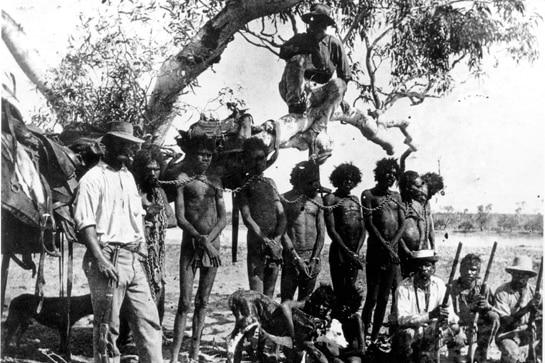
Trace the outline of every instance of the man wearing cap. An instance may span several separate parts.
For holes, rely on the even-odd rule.
[[[282,45],[279,56],[287,62],[279,86],[280,95],[288,105],[288,113],[302,114],[308,111],[308,117],[311,122],[311,135],[315,135],[326,129],[327,123],[335,110],[340,104],[346,90],[346,84],[351,78],[350,65],[341,41],[326,33],[328,27],[335,26],[335,22],[331,17],[332,8],[323,4],[315,4],[310,7],[310,12],[302,16],[303,21],[309,25],[306,33],[297,34]],[[337,78],[332,77],[336,71]]]
[[[432,353],[436,346],[435,327],[439,319],[446,321],[455,329],[459,317],[454,313],[452,305],[443,308],[442,303],[446,290],[445,282],[434,276],[436,263],[438,257],[433,250],[420,250],[414,252],[410,261],[414,266],[414,274],[403,280],[396,289],[396,296],[395,311],[397,316],[398,330],[394,337],[392,344],[392,350],[396,355],[397,361],[401,362],[412,361],[417,361],[425,354]]]
[[[505,269],[511,276],[511,281],[505,283],[497,288],[494,297],[494,305],[493,309],[499,314],[501,323],[500,328],[496,337],[496,344],[502,353],[501,358],[501,362],[510,363],[523,362],[527,351],[530,338],[530,333],[528,329],[530,314],[533,311],[542,310],[542,305],[541,296],[535,293],[535,287],[527,283],[529,279],[538,275],[533,269],[531,257],[521,255],[514,258],[513,265]],[[535,342],[541,341],[541,329],[536,329],[538,336]],[[540,347],[541,343],[536,346]]]
[[[126,122],[112,122],[110,131],[101,139],[106,149],[104,158],[81,178],[74,206],[74,217],[80,240],[87,248],[83,261],[83,267],[88,278],[92,299],[94,314],[93,343],[95,362],[100,362],[106,353],[110,362],[120,362],[120,353],[116,345],[119,329],[119,314],[122,304],[127,307],[129,323],[133,332],[141,362],[162,362],[162,335],[157,308],[153,301],[148,282],[141,263],[146,254],[143,226],[143,212],[141,200],[133,176],[127,168],[136,148],[143,140],[134,137],[132,125]],[[106,333],[107,345],[101,338],[100,329],[105,317],[109,329]],[[117,254],[117,263],[111,258]],[[108,297],[111,289],[111,307]]]

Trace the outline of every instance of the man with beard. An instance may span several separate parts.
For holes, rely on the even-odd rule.
[[[273,298],[276,282],[282,261],[282,249],[281,238],[285,231],[286,225],[286,218],[274,180],[262,176],[267,166],[267,148],[261,139],[250,138],[245,141],[242,154],[245,155],[245,166],[248,171],[248,180],[246,186],[237,195],[239,206],[244,223],[248,229],[247,240],[248,251],[247,260],[247,267],[250,288]]]
[[[359,253],[365,239],[366,234],[362,211],[357,196],[351,195],[350,191],[361,182],[361,171],[351,163],[344,163],[335,168],[330,177],[331,184],[338,189],[335,192],[327,195],[324,199],[325,205],[338,207],[331,210],[325,210],[325,221],[328,234],[332,240],[329,255],[329,259],[332,284],[335,292],[339,292],[355,285],[359,270],[363,269],[363,264],[360,258]]]
[[[287,219],[287,229],[282,239],[284,248],[283,253],[284,265],[281,278],[281,301],[293,300],[295,292],[298,288],[298,301],[304,300],[313,292],[320,269],[320,255],[324,244],[325,228],[323,211],[318,205],[323,205],[322,198],[317,194],[320,188],[319,171],[318,166],[312,162],[305,161],[299,163],[293,168],[290,179],[293,189],[283,194],[282,201]]]
[[[199,282],[196,295],[192,326],[192,337],[189,358],[193,360],[198,360],[201,338],[204,325],[207,305],[218,268],[221,264],[220,257],[220,234],[226,225],[226,213],[221,182],[219,179],[205,174],[211,162],[214,150],[214,141],[206,136],[197,136],[189,141],[186,166],[178,177],[179,182],[175,204],[176,218],[179,226],[183,231],[183,236],[180,253],[180,294],[174,326],[171,363],[178,362],[178,356],[182,344],[187,318],[190,308],[193,285],[196,272],[200,270]]]
[[[112,362],[119,362],[120,354],[116,343],[119,330],[119,315],[122,304],[127,306],[129,322],[133,330],[139,357],[141,362],[162,362],[162,335],[157,308],[153,302],[148,282],[140,262],[147,256],[142,221],[143,210],[134,178],[127,168],[134,153],[133,149],[143,141],[133,136],[133,126],[126,122],[112,122],[110,131],[101,139],[106,151],[104,158],[81,178],[74,208],[74,217],[80,240],[87,248],[83,261],[83,267],[88,278],[94,314],[93,343],[95,362],[99,362],[104,353],[100,347],[104,346]],[[100,330],[103,317],[106,317],[109,330],[106,334],[107,342],[102,339]],[[107,295],[111,290],[110,301]],[[110,308],[112,313],[105,314]]]
[[[144,267],[148,278],[153,298],[157,305],[161,323],[164,315],[164,301],[165,297],[164,293],[165,277],[165,240],[167,228],[176,226],[176,220],[172,209],[168,203],[165,191],[159,186],[158,179],[163,158],[159,146],[153,145],[137,152],[134,158],[132,170],[135,178],[140,196],[142,201],[142,205],[146,213],[144,219],[144,232],[147,244],[148,256],[144,263]]]
[[[453,301],[453,309],[460,319],[459,324],[461,328],[461,333],[458,339],[449,344],[449,356],[456,361],[460,360],[460,352],[465,343],[469,329],[474,329],[473,324],[474,313],[478,312],[480,317],[478,322],[477,331],[471,332],[477,335],[477,345],[467,349],[476,349],[475,354],[476,360],[480,362],[486,362],[487,358],[488,348],[499,326],[499,316],[492,310],[493,296],[491,289],[487,286],[484,296],[480,294],[481,286],[481,282],[479,277],[481,268],[481,261],[480,257],[474,254],[470,253],[461,260],[460,269],[460,276],[453,284],[451,292],[451,296]]]
[[[394,307],[397,315],[398,330],[393,338],[392,347],[397,362],[418,362],[423,356],[428,355],[436,348],[436,326],[439,322],[438,320],[446,321],[450,324],[455,324],[451,327],[455,332],[457,328],[458,316],[454,313],[452,305],[443,308],[442,304],[446,291],[446,287],[443,281],[434,276],[435,270],[435,264],[438,259],[433,250],[420,250],[414,252],[411,259],[415,273],[401,282],[396,291],[396,302]]]
[[[392,158],[385,158],[378,161],[374,170],[376,186],[363,192],[361,198],[365,219],[365,224],[369,235],[366,260],[367,296],[362,312],[362,320],[366,334],[368,335],[374,310],[373,328],[371,334],[371,340],[375,341],[378,337],[383,321],[390,294],[396,288],[400,273],[399,269],[398,244],[403,232],[404,218],[403,206],[399,193],[389,190],[394,185],[400,169],[396,160]]]
[[[515,256],[513,265],[505,269],[511,276],[511,281],[503,284],[498,287],[494,296],[494,310],[500,315],[500,328],[496,337],[496,344],[502,353],[501,358],[501,363],[508,363],[525,362],[524,357],[527,353],[530,340],[530,332],[528,328],[531,312],[541,312],[542,307],[542,303],[540,294],[535,294],[535,287],[527,283],[529,279],[538,275],[533,269],[531,257],[525,256]],[[537,326],[537,336],[534,341],[540,349],[541,347],[541,326]],[[541,352],[537,351],[537,357],[541,357]]]

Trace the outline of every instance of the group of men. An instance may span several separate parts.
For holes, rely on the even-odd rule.
[[[430,211],[426,204],[433,184],[408,172],[401,195],[390,189],[403,173],[395,159],[380,159],[374,172],[376,184],[359,198],[349,193],[361,180],[361,170],[349,163],[340,164],[329,177],[336,190],[322,198],[318,166],[312,161],[297,163],[290,174],[291,190],[280,195],[273,180],[262,176],[267,164],[268,150],[260,140],[248,139],[244,144],[244,179],[236,198],[247,230],[249,288],[272,297],[280,273],[281,301],[293,300],[298,289],[298,301],[306,301],[313,291],[322,265],[321,258],[326,230],[332,242],[329,257],[333,290],[339,300],[355,287],[359,270],[366,268],[367,292],[359,329],[374,342],[379,336],[391,294],[395,320],[394,353],[401,360],[416,359],[415,342],[422,341],[435,322],[447,321],[458,346],[467,321],[464,316],[479,311],[489,330],[479,329],[479,354],[481,361],[486,360],[486,349],[494,334],[505,362],[520,362],[520,347],[529,342],[524,325],[542,302],[527,282],[535,273],[528,258],[521,256],[507,269],[513,279],[488,297],[477,294],[480,263],[478,256],[468,254],[462,263],[461,276],[453,290],[453,302],[447,307],[440,304],[446,289],[444,283],[433,275],[436,260]],[[221,179],[207,173],[215,150],[213,142],[205,137],[193,137],[182,170],[176,179],[175,220],[157,180],[161,160],[158,154],[149,150],[136,153],[136,146],[144,141],[133,136],[131,124],[116,122],[102,139],[106,152],[102,160],[82,177],[74,208],[76,225],[81,241],[87,248],[83,264],[89,281],[95,315],[93,342],[95,361],[100,361],[106,353],[112,361],[119,361],[120,353],[117,347],[121,310],[125,311],[142,362],[162,362],[162,337],[161,322],[164,299],[164,235],[166,226],[175,224],[183,230],[179,269],[180,295],[175,319],[171,362],[177,362],[182,344],[197,270],[199,274],[192,325],[190,360],[197,360],[208,301],[217,272],[221,265],[219,237],[227,222]],[[341,100],[350,77],[350,68],[340,42],[325,32],[332,23],[329,6],[317,4],[302,19],[309,24],[308,32],[293,38],[283,46],[280,56],[288,62],[280,86],[282,96],[293,113],[307,112],[314,120],[312,131],[317,133],[323,130],[336,105],[315,108],[332,95]],[[367,236],[366,263],[359,254]],[[365,350],[363,339],[355,339],[355,350]],[[101,321],[108,321],[108,333],[101,332]],[[135,160],[135,178],[129,170],[134,156]],[[401,280],[400,262],[406,279]],[[107,354],[102,348],[107,338]]]

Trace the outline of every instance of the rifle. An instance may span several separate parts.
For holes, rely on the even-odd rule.
[[[448,302],[451,294],[452,286],[454,279],[461,252],[462,246],[462,242],[459,242],[453,263],[448,282],[446,286],[446,290],[441,305],[444,308],[448,307]],[[435,328],[435,335],[437,338],[436,355],[436,359],[437,363],[440,363],[440,359],[441,333],[440,329],[441,323],[441,316],[437,322]]]
[[[475,358],[475,349],[473,349],[473,345],[477,342],[477,326],[479,318],[479,313],[480,312],[476,311],[473,316],[472,323],[468,336],[468,362],[473,363]],[[482,296],[486,294],[486,283],[488,279],[497,247],[497,241],[495,241],[493,245],[490,257],[488,261],[487,267],[485,273],[484,278],[481,285],[479,294]]]
[[[109,279],[108,283],[108,287],[105,295],[106,297],[104,302],[105,306],[102,316],[100,316],[99,334],[98,351],[100,358],[100,363],[109,363],[110,359],[108,351],[108,342],[109,322],[111,318],[113,297],[114,286],[115,282],[113,279]],[[112,264],[116,267],[119,251],[120,246],[115,246],[112,252],[111,259]]]
[[[528,331],[530,334],[530,339],[528,357],[527,362],[535,363],[537,362],[537,358],[535,345],[536,335],[536,326],[535,322],[537,314],[535,307],[530,313],[530,317],[528,323]],[[543,270],[543,256],[541,259],[540,267],[537,279],[535,290],[534,297],[540,297],[541,293],[541,289]]]

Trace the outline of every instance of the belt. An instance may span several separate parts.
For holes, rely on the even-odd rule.
[[[142,242],[130,242],[126,243],[116,242],[101,242],[100,244],[102,248],[106,247],[107,246],[118,247],[122,249],[126,250],[132,253],[136,253],[144,257],[148,257],[147,256],[141,249]]]

